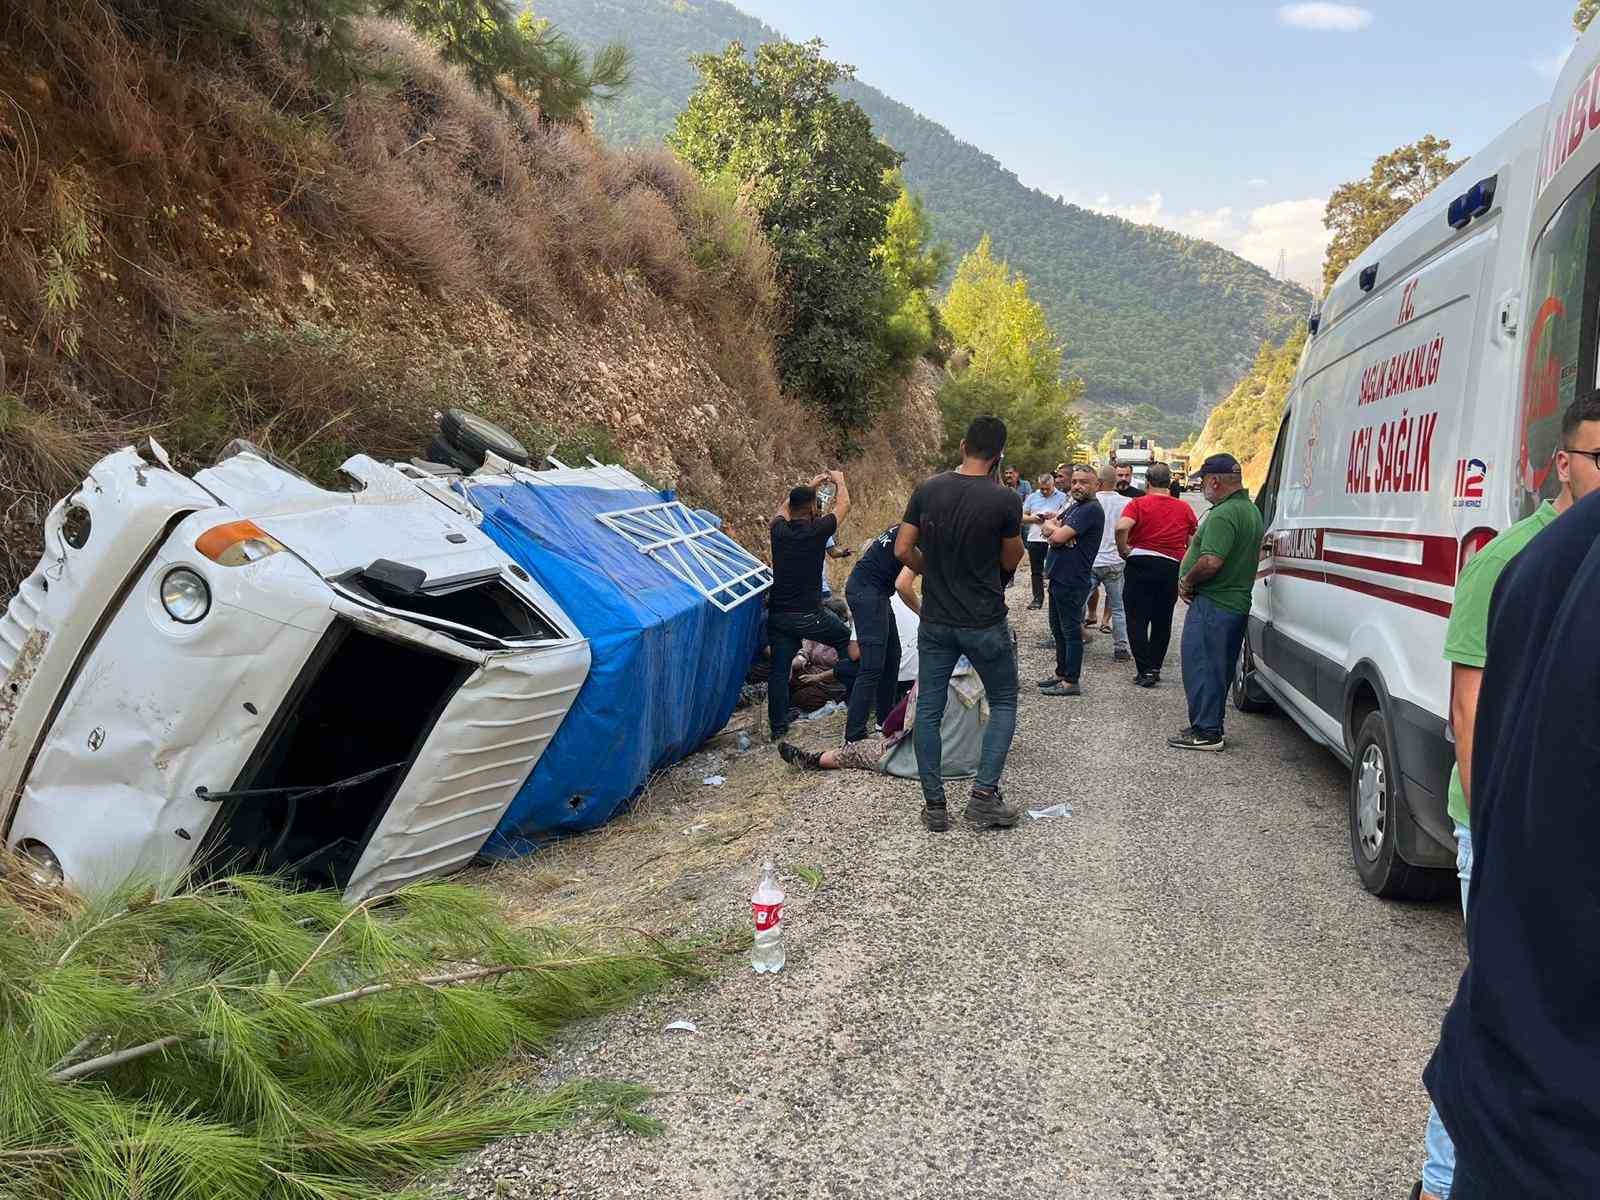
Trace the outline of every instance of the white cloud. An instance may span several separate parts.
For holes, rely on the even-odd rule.
[[[1529,66],[1541,76],[1553,80],[1558,77],[1577,44],[1569,40],[1549,56],[1536,56],[1529,61]]]
[[[1280,5],[1278,11],[1279,19],[1285,25],[1306,30],[1349,32],[1358,31],[1372,24],[1375,16],[1369,9],[1347,4],[1317,2]]]
[[[1256,177],[1246,180],[1246,186],[1255,189],[1266,187],[1269,181],[1264,178]]]
[[[1106,195],[1086,207],[1138,223],[1154,225],[1215,243],[1273,272],[1281,252],[1286,256],[1286,272],[1289,278],[1313,290],[1319,284],[1323,257],[1330,235],[1321,223],[1327,200],[1318,197],[1274,202],[1239,211],[1230,206],[1175,212],[1167,210],[1159,192],[1139,201],[1115,205]]]

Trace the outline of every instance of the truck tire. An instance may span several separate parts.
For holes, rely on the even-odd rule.
[[[1356,732],[1351,769],[1348,812],[1352,858],[1363,885],[1371,893],[1384,899],[1435,900],[1446,894],[1456,881],[1452,873],[1408,864],[1399,855],[1397,848],[1397,822],[1404,800],[1401,771],[1391,749],[1388,728],[1381,709],[1367,711]]]
[[[465,474],[470,474],[483,464],[480,456],[475,462],[472,456],[454,447],[441,436],[435,436],[428,447],[425,456],[427,461],[453,468]]]
[[[459,409],[448,409],[440,420],[440,435],[444,441],[466,456],[475,460],[472,470],[483,465],[487,453],[491,452],[517,465],[526,466],[530,463],[530,454],[517,439],[501,427],[475,414]]]
[[[1274,709],[1275,705],[1256,679],[1253,656],[1247,641],[1241,650],[1230,692],[1233,705],[1237,711],[1246,714],[1262,714]]]

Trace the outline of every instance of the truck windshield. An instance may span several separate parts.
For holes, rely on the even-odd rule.
[[[1600,224],[1596,211],[1600,174],[1597,170],[1579,185],[1552,217],[1535,246],[1529,276],[1529,317],[1527,351],[1523,364],[1518,481],[1521,511],[1530,513],[1541,499],[1552,498],[1561,490],[1553,460],[1559,447],[1562,415],[1575,398],[1586,395],[1596,387],[1597,346],[1600,342],[1600,249]]]

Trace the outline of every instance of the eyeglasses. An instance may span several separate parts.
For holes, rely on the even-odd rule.
[[[1564,448],[1566,452],[1571,455],[1577,455],[1589,458],[1594,464],[1597,469],[1600,469],[1600,450],[1582,450],[1571,448]]]

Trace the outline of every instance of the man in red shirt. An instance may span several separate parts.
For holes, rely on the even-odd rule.
[[[1179,566],[1199,522],[1192,507],[1185,500],[1172,497],[1166,490],[1171,481],[1170,466],[1155,462],[1148,471],[1149,493],[1129,502],[1115,526],[1118,551],[1128,563],[1124,584],[1124,601],[1130,641],[1136,667],[1135,685],[1149,688],[1157,685],[1170,641],[1173,610],[1178,597]]]

